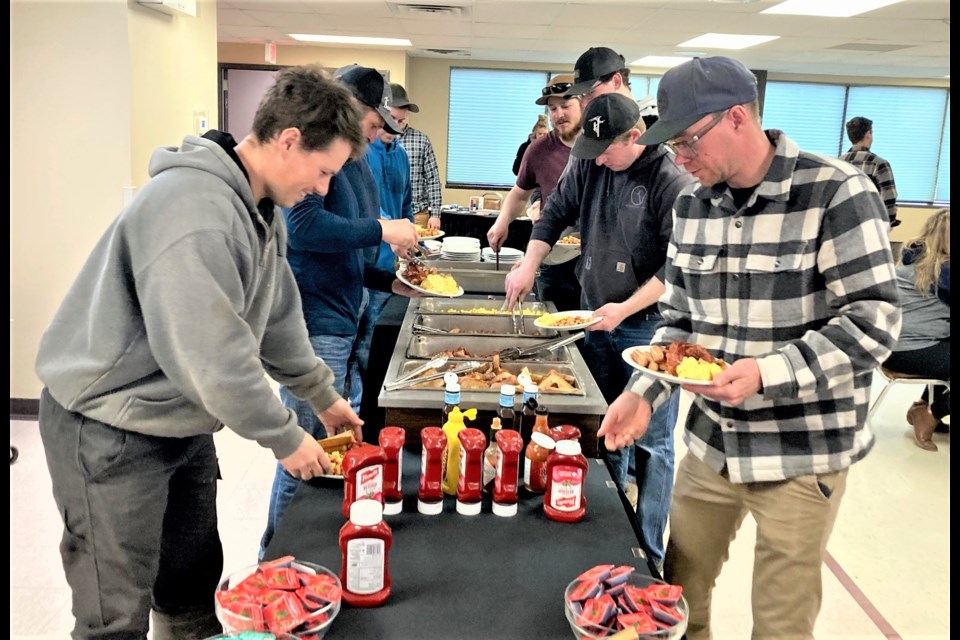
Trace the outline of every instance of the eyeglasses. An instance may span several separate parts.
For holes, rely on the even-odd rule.
[[[562,82],[549,85],[543,88],[541,92],[542,96],[546,96],[562,94],[568,91],[571,87],[573,83],[566,82]]]
[[[715,115],[707,124],[688,139],[679,141],[675,140],[663,142],[663,144],[676,155],[689,159],[697,158],[698,152],[695,145],[713,128],[722,120],[729,110],[729,108]]]
[[[581,97],[589,100],[600,86],[605,83],[601,80],[597,80],[591,87],[589,90],[583,93]]]

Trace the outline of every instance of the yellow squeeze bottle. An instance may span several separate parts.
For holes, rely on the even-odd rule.
[[[442,490],[446,495],[456,495],[459,478],[460,450],[459,432],[465,428],[465,419],[475,420],[477,411],[474,407],[463,412],[458,407],[454,407],[448,415],[447,422],[441,427],[447,438],[447,443]]]

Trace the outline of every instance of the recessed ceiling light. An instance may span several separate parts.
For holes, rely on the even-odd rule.
[[[646,56],[631,62],[629,66],[636,66],[656,68],[670,68],[691,60],[691,57],[679,56]]]
[[[770,14],[801,15],[831,17],[850,17],[879,8],[901,2],[902,0],[785,0],[784,2],[763,10],[759,13]]]
[[[708,33],[676,45],[679,47],[697,47],[719,49],[742,49],[768,42],[779,38],[779,36],[709,33]]]
[[[412,42],[407,39],[371,37],[342,36],[330,35],[297,34],[287,34],[292,38],[299,41],[331,43],[340,44],[372,45],[389,46],[399,46],[412,47]]]

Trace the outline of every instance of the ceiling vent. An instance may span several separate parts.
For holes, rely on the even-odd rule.
[[[426,48],[422,50],[427,53],[446,56],[469,57],[472,55],[468,50],[452,49]]]
[[[465,7],[439,4],[415,4],[395,3],[390,5],[394,12],[400,16],[429,17],[456,18],[464,17],[466,13]]]

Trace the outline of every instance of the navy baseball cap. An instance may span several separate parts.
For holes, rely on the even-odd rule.
[[[583,124],[582,133],[577,138],[571,152],[573,156],[583,159],[594,159],[601,155],[615,139],[636,126],[640,118],[639,109],[635,101],[619,93],[608,93],[591,100],[583,116]]]
[[[722,111],[736,105],[753,102],[758,96],[757,80],[753,73],[742,63],[729,57],[717,56],[704,58],[696,58],[668,70],[661,78],[657,94],[657,104],[659,119],[638,139],[637,144],[652,145],[671,140],[706,115]]]
[[[574,84],[568,92],[569,96],[577,96],[588,92],[594,83],[602,77],[626,68],[626,64],[623,56],[609,48],[603,47],[591,47],[577,59],[574,68]]]
[[[352,64],[337,69],[333,76],[347,87],[361,103],[377,111],[383,118],[385,122],[384,128],[390,133],[398,135],[403,133],[403,129],[392,116],[391,111],[392,94],[389,85],[381,74],[375,69]]]

